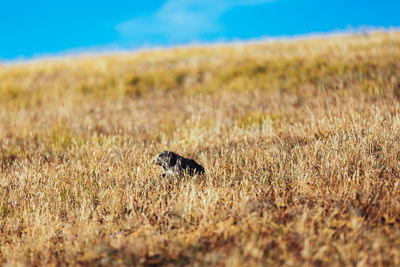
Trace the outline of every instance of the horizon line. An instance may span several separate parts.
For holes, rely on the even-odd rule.
[[[146,52],[165,50],[199,48],[205,47],[226,46],[263,43],[267,43],[285,41],[297,41],[318,38],[324,38],[357,35],[363,34],[365,35],[381,33],[400,32],[400,26],[383,27],[361,26],[354,29],[339,30],[341,29],[325,32],[318,32],[301,34],[269,36],[268,35],[252,38],[243,39],[235,38],[228,40],[221,39],[213,41],[194,41],[180,44],[164,45],[151,45],[147,46],[126,48],[110,45],[94,45],[89,47],[73,48],[58,52],[43,53],[39,55],[35,55],[28,57],[21,56],[14,59],[2,59],[0,56],[0,66],[10,66],[23,64],[36,63],[43,61],[56,61],[66,59],[75,59],[84,57],[99,56],[107,56],[128,54]]]

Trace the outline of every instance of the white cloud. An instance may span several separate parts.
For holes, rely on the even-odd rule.
[[[155,42],[159,41],[168,42],[182,42],[200,39],[206,34],[215,34],[223,31],[223,26],[219,24],[218,20],[222,14],[234,7],[239,6],[255,5],[270,2],[270,0],[222,0],[218,1],[214,0],[169,0],[155,12],[147,16],[137,17],[121,23],[115,27],[122,40],[126,40],[142,42]]]

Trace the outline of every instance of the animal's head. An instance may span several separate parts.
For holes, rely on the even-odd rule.
[[[156,156],[153,161],[155,164],[166,167],[173,166],[175,165],[177,158],[177,156],[174,152],[170,151],[163,151]]]

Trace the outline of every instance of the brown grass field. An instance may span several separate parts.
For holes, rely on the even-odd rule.
[[[0,265],[41,266],[177,265],[212,266],[400,266],[400,32],[378,32],[363,35],[318,37],[296,40],[186,48],[44,60],[0,66]],[[150,162],[156,154],[167,149],[192,158],[206,167],[206,175],[198,177],[160,178],[161,169]]]

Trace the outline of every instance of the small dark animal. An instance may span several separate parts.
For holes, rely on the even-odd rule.
[[[165,177],[168,174],[174,176],[178,175],[182,175],[186,173],[192,176],[196,174],[204,174],[204,168],[192,159],[186,158],[179,155],[171,151],[163,151],[154,158],[154,163],[163,167],[164,171],[161,177]]]

